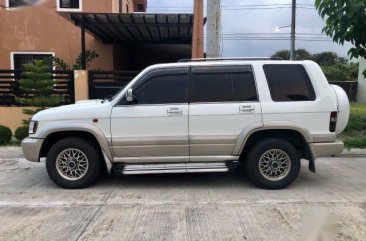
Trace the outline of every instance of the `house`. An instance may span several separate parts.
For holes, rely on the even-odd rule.
[[[27,116],[22,115],[22,108],[16,100],[20,93],[17,85],[23,65],[37,59],[43,59],[53,56],[60,58],[71,67],[78,57],[81,61],[82,71],[63,70],[53,74],[55,85],[55,92],[66,97],[64,104],[74,103],[74,101],[91,98],[103,98],[118,91],[128,80],[132,78],[143,68],[156,63],[172,62],[193,56],[201,56],[203,52],[203,5],[202,0],[195,0],[195,4],[200,1],[197,21],[193,21],[193,14],[163,14],[145,13],[148,6],[147,0],[0,0],[0,125],[9,126],[14,131]],[[93,50],[99,55],[97,59],[87,65],[85,56],[87,50]],[[200,37],[191,38],[194,31],[200,31]]]
[[[193,20],[193,14],[146,14],[147,0],[0,0],[0,69],[20,69],[24,63],[28,63],[35,59],[41,59],[51,56],[56,56],[64,60],[68,65],[72,65],[81,54],[83,50],[94,50],[100,57],[88,65],[88,69],[112,70],[140,70],[150,64],[175,61],[181,58],[190,58]],[[86,33],[83,41],[83,29]]]

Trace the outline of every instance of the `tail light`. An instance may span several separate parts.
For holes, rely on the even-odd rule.
[[[331,132],[335,132],[336,130],[337,120],[338,116],[338,112],[331,112],[330,118],[330,122],[329,131]]]

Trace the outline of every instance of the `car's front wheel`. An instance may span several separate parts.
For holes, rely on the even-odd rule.
[[[46,161],[46,169],[51,179],[58,185],[64,188],[68,188],[73,189],[86,187],[94,183],[99,175],[101,166],[100,165],[99,154],[96,147],[90,142],[81,138],[65,138],[55,143],[51,148],[48,153]]]
[[[279,139],[267,139],[257,144],[250,149],[245,161],[247,176],[251,182],[260,187],[268,189],[279,189],[284,188],[294,182],[298,175],[300,170],[301,164],[296,148],[287,141]]]

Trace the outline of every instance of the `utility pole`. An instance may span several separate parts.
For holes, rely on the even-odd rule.
[[[206,47],[207,57],[210,58],[217,58],[221,56],[220,49],[221,49],[220,42],[221,20],[221,10],[220,8],[221,4],[221,0],[208,0],[207,3],[207,30]]]
[[[193,26],[192,47],[192,58],[203,58],[204,56],[204,45],[203,40],[204,42],[203,30],[204,26],[203,19],[203,0],[194,0],[194,21]]]
[[[296,0],[292,0],[292,10],[291,27],[291,45],[290,56],[290,60],[294,60],[295,58],[295,49],[296,31]]]

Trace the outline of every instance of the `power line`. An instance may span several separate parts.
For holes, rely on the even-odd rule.
[[[291,8],[292,6],[292,4],[244,4],[242,5],[222,5],[222,8],[234,8],[251,7],[287,7]],[[191,9],[194,7],[179,7],[169,6],[171,7],[163,6],[157,6],[153,7],[147,7],[150,9],[157,9],[155,8],[164,9]],[[314,7],[314,4],[297,4],[297,6],[304,7]]]

